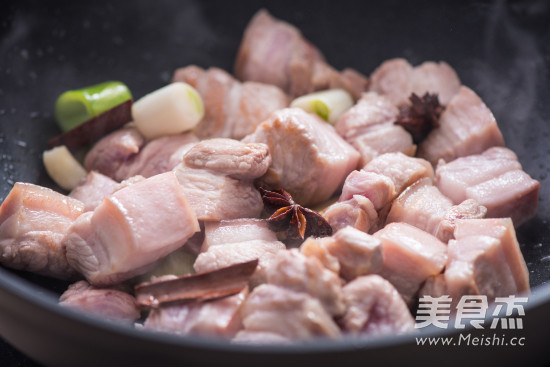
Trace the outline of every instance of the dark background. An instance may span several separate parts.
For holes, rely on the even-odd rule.
[[[474,89],[493,111],[509,147],[516,151],[526,171],[542,183],[539,215],[519,230],[518,234],[531,274],[531,284],[535,286],[545,284],[550,277],[548,185],[550,121],[550,2],[543,0],[521,1],[364,1],[149,1],[0,1],[0,202],[16,181],[36,182],[53,187],[42,166],[40,157],[47,139],[59,133],[51,115],[55,99],[63,91],[109,80],[120,80],[126,83],[137,98],[167,83],[174,69],[184,65],[216,66],[231,71],[242,32],[253,13],[263,5],[276,16],[295,24],[323,53],[335,68],[353,67],[367,75],[384,60],[393,57],[404,57],[414,64],[427,60],[445,60],[456,69],[464,84]],[[32,362],[4,343],[0,343],[0,366],[35,366]],[[19,272],[22,277],[58,293],[67,285],[62,282],[54,282]]]

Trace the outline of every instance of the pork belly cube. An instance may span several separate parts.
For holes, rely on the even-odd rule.
[[[444,62],[435,63],[437,62],[428,61],[418,66],[414,67],[407,61],[401,58],[397,58],[384,61],[371,75],[369,90],[382,94],[389,98],[392,103],[397,106],[410,104],[409,99],[410,95],[414,93],[421,96],[428,92],[438,94],[439,101],[444,105],[448,104],[451,99],[459,90],[461,83],[454,69]]]
[[[306,340],[314,338],[323,338],[338,339],[342,336],[340,330],[319,300],[306,293],[297,292],[270,284],[263,284],[253,290],[244,305],[241,313],[245,330],[237,334],[236,340],[242,339],[241,333],[247,333],[246,340],[251,340],[254,333],[259,333],[258,337],[267,333],[279,335],[284,338],[295,340]]]
[[[216,246],[210,246],[208,250],[199,254],[194,264],[194,268],[196,272],[204,272],[216,270],[227,266],[257,259],[260,260],[251,281],[251,285],[254,286],[266,282],[266,271],[278,251],[286,249],[285,245],[281,242],[277,241],[253,240],[232,243]]]
[[[0,207],[0,262],[4,265],[15,269],[26,270],[45,275],[63,279],[71,279],[76,273],[67,261],[62,240],[72,224],[84,211],[84,204],[78,200],[66,196],[47,188],[32,184],[17,182],[7,196]]]
[[[338,259],[329,252],[329,245],[333,243],[334,239],[331,237],[325,237],[319,238],[313,237],[309,237],[301,244],[299,249],[301,253],[307,257],[314,257],[319,260],[322,265],[329,270],[337,274],[340,272],[340,264]]]
[[[267,144],[272,157],[272,163],[266,174],[260,180],[262,184],[276,188],[283,188],[290,193],[295,201],[304,206],[311,206],[321,203],[330,198],[333,193],[340,188],[346,176],[358,166],[359,154],[334,131],[333,127],[314,115],[297,108],[288,108],[276,112],[267,120],[258,126],[254,133],[246,137],[243,141]]]
[[[119,183],[108,177],[96,171],[90,171],[83,182],[82,182],[69,193],[69,196],[84,203],[84,211],[92,211],[100,204],[104,197],[111,195],[119,186]]]
[[[417,147],[413,142],[412,136],[404,128],[399,125],[391,124],[385,124],[376,127],[355,138],[351,144],[361,154],[360,166],[363,166],[379,155],[386,153],[399,152],[409,156],[414,156]]]
[[[202,169],[196,169],[185,167],[182,163],[173,169],[185,194],[198,219],[208,221],[214,221],[234,219],[245,217],[249,218],[258,217],[263,209],[263,204],[261,196],[250,181],[243,181]]]
[[[244,288],[246,289],[235,295],[203,302],[196,302],[168,305],[163,305],[152,310],[149,314],[144,324],[145,329],[181,335],[199,335],[213,337],[211,336],[231,338],[241,329],[241,319],[240,312],[244,302],[248,294],[248,288]]]
[[[235,75],[241,80],[249,80],[261,82],[278,86],[293,97],[308,93],[312,90],[309,79],[312,71],[305,69],[324,59],[316,48],[305,40],[299,30],[286,22],[280,21],[271,16],[266,10],[259,10],[251,20],[246,29],[240,46],[235,64]],[[298,68],[303,69],[304,73],[300,81],[300,75],[295,74]]]
[[[406,104],[408,103],[408,99],[412,91],[411,79],[413,71],[413,67],[407,60],[400,58],[394,58],[385,61],[374,70],[369,79],[370,81],[369,90],[385,96],[392,104],[397,106]]]
[[[344,280],[349,281],[359,276],[369,274],[379,273],[382,269],[383,263],[382,246],[380,240],[364,232],[348,226],[338,231],[331,237],[319,238],[311,238],[302,244],[300,250],[304,255],[318,258],[327,268],[339,274]],[[336,260],[336,264],[332,263]]]
[[[423,159],[411,157],[396,151],[395,153],[387,153],[379,156],[363,167],[362,171],[377,173],[388,177],[393,181],[395,189],[395,194],[398,195],[409,186],[420,179],[426,177],[433,180],[434,174],[434,170],[430,163]]]
[[[375,126],[393,124],[397,119],[399,112],[398,108],[386,97],[374,92],[369,92],[362,95],[355,105],[345,112],[339,119],[335,125],[335,131],[348,142],[370,130]]]
[[[218,138],[204,140],[195,146],[183,157],[183,163],[188,167],[198,169],[205,169],[232,177],[236,179],[248,179],[252,180],[265,174],[271,163],[271,156],[267,145],[259,143],[255,143],[245,144],[239,141],[231,139]]]
[[[345,227],[350,226],[355,228],[364,232],[369,232],[378,227],[378,214],[374,206],[370,200],[364,196],[360,195],[354,195],[351,199],[344,201],[340,201],[332,204],[320,213],[335,232]]]
[[[271,160],[267,146],[263,144],[245,143],[230,139],[219,138],[204,140],[192,147],[185,155],[182,162],[173,169],[187,197],[199,220],[215,221],[259,216],[263,208],[262,198],[258,190],[254,187],[253,180],[265,173]]]
[[[391,152],[402,152],[408,155],[413,155],[416,151],[416,147],[413,143],[411,135],[400,126],[394,124],[399,112],[397,108],[388,98],[373,92],[369,92],[364,94],[357,104],[343,114],[335,125],[335,129],[342,137],[356,148],[361,155],[360,165],[363,166],[380,154]]]
[[[445,274],[446,290],[452,300],[451,309],[454,309],[463,295],[486,295],[489,302],[494,301],[495,297],[514,295],[519,293],[515,283],[514,276],[506,260],[500,241],[492,236],[474,235],[449,241],[449,260]]]
[[[410,186],[397,197],[393,202],[386,218],[386,223],[397,222],[402,222],[407,223],[423,230],[435,236],[446,244],[453,236],[456,221],[460,219],[475,218],[484,218],[488,210],[476,201],[471,199],[465,201],[458,205],[453,205],[452,201],[442,194],[429,178],[422,178]]]
[[[175,70],[172,82],[185,82],[193,86],[201,96],[204,104],[205,116],[195,129],[195,133],[202,139],[220,137],[224,138],[241,139],[254,131],[257,125],[275,111],[288,106],[288,97],[281,89],[273,85],[253,82],[242,83],[233,78],[230,74],[221,69],[213,67],[206,70],[196,66],[192,65]]]
[[[392,335],[408,333],[413,331],[415,323],[406,303],[405,303],[397,290],[388,281],[377,275],[360,276],[343,287],[344,297],[346,305],[346,312],[341,322],[345,331],[349,332],[354,335],[360,335],[369,338],[373,338],[388,335]]]
[[[283,21],[274,18],[267,11],[262,9],[256,13],[246,28],[235,62],[235,74],[239,80],[254,81],[276,85],[285,91],[293,98],[318,90],[334,88],[345,88],[357,98],[367,87],[367,79],[358,72],[349,70],[339,73],[327,64],[319,50],[306,40],[297,28]]]
[[[457,204],[469,198],[466,192],[468,188],[490,180],[507,172],[517,170],[521,170],[521,166],[515,153],[511,150],[505,147],[492,147],[480,154],[476,154],[458,158],[448,163],[443,160],[438,162],[435,173],[435,180],[440,191],[452,200]]]
[[[323,215],[335,231],[350,225],[353,227],[368,233],[376,231],[381,223],[383,225],[390,205],[396,194],[394,181],[385,175],[361,170],[350,173],[346,179],[338,203],[333,204],[323,212]]]
[[[167,172],[171,170],[182,161],[184,154],[191,149],[194,145],[198,143],[198,138],[192,133],[185,133],[169,136],[165,136],[149,141],[140,151],[137,155],[133,156],[119,166],[115,178],[120,181],[138,175],[148,178],[161,173]]]
[[[372,203],[377,211],[385,207],[396,195],[394,182],[390,178],[384,175],[366,171],[354,171],[349,174],[346,179],[340,196],[339,201],[345,201],[350,199],[355,195],[360,195],[369,199]]]
[[[119,169],[126,161],[135,156],[146,143],[145,139],[134,126],[130,125],[112,132],[101,139],[90,149],[85,158],[84,164],[87,171],[96,171],[114,179],[120,181],[116,174]]]
[[[131,323],[140,318],[141,314],[134,297],[127,293],[116,289],[102,289],[93,287],[87,282],[83,280],[70,285],[68,289],[60,296],[59,303],[62,306],[74,309],[109,320]]]
[[[427,61],[413,68],[411,83],[412,93],[422,96],[426,93],[437,93],[439,101],[442,105],[447,105],[454,95],[458,93],[461,85],[461,82],[455,70],[450,65],[443,61],[435,62],[431,61]]]
[[[95,170],[117,181],[121,181],[137,175],[148,177],[169,171],[180,162],[184,154],[198,139],[194,134],[188,133],[162,137],[146,142],[144,137],[138,132],[136,128],[130,125],[106,136],[96,143],[85,157],[85,166],[89,171]]]
[[[517,227],[535,215],[537,207],[540,184],[523,171],[514,152],[504,147],[493,147],[478,155],[473,155],[459,158],[449,163],[442,161],[438,164],[436,171],[437,184],[439,189],[456,203],[468,199],[473,199],[487,208],[487,217],[511,217]]]
[[[399,292],[407,304],[411,304],[422,283],[431,276],[441,273],[447,260],[447,249],[445,244],[430,234],[406,223],[390,223],[373,235],[382,242],[383,267],[379,274],[391,283]]]
[[[519,226],[529,219],[535,216],[537,208],[540,186],[540,182],[531,178],[528,174],[521,170],[515,170],[504,174],[488,181],[467,189],[467,195],[487,208],[487,217],[499,218],[510,217],[513,221],[514,225]]]
[[[511,270],[516,283],[517,292],[525,292],[529,291],[529,273],[518,243],[513,223],[510,218],[494,218],[489,219],[468,219],[457,221],[455,231],[455,238],[459,240],[466,237],[474,235],[485,235],[498,239],[503,250],[506,261]]]
[[[380,240],[366,233],[351,227],[346,227],[335,233],[332,237],[334,241],[327,244],[329,252],[338,259],[340,266],[340,274],[343,279],[349,281],[361,275],[377,273],[382,270],[383,262],[382,245]]]
[[[277,241],[277,237],[275,233],[268,228],[267,223],[265,219],[247,218],[242,218],[231,220],[224,220],[217,222],[204,222],[204,240],[202,244],[201,252],[207,251],[212,246],[222,245],[230,243],[244,242],[254,240],[273,241]]]
[[[104,200],[94,211],[80,217],[70,229],[64,240],[67,251],[67,259],[72,266],[83,274],[93,286],[105,286],[127,279],[144,271],[157,260],[182,246],[200,228],[194,212],[188,203],[173,172],[167,172],[144,180],[119,190]]]
[[[468,199],[457,205],[455,205],[448,209],[438,227],[436,231],[435,236],[446,244],[450,239],[454,238],[454,231],[456,227],[456,223],[460,220],[467,219],[480,219],[485,217],[487,212],[487,208],[481,205],[476,201],[472,199]]]
[[[450,240],[448,246],[448,259],[445,272],[430,279],[426,282],[420,294],[435,297],[449,295],[452,299],[451,310],[456,312],[456,307],[462,296],[467,295],[486,295],[490,303],[497,297],[505,297],[529,292],[529,273],[519,247],[511,219],[505,218],[503,219],[463,219],[456,222],[455,236],[457,240]]]
[[[441,158],[448,162],[460,157],[481,153],[491,147],[504,145],[504,140],[493,114],[474,91],[462,85],[459,92],[452,98],[439,120],[439,127],[432,130],[419,147],[417,155],[430,161],[434,166]]]
[[[410,186],[397,197],[393,202],[386,219],[386,223],[399,222],[407,223],[423,230],[433,235],[437,233],[440,224],[444,219],[447,212],[453,205],[452,201],[441,193],[436,186],[433,185],[430,178],[422,178]]]
[[[328,313],[334,316],[341,315],[344,311],[344,307],[340,280],[337,275],[324,267],[321,262],[314,257],[307,257],[299,252],[296,248],[284,251],[279,251],[266,270],[267,278],[268,283],[292,290],[298,292],[304,292],[319,300]]]

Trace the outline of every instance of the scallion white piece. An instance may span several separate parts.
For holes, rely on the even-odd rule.
[[[204,109],[202,100],[198,92],[191,86],[182,82],[175,82],[163,87],[148,94],[141,98],[132,105],[132,116],[136,126],[140,133],[148,140],[154,139],[162,136],[178,134],[193,129],[200,121],[204,114]]]
[[[340,89],[333,89],[313,93],[296,98],[291,104],[290,107],[295,107],[300,108],[310,113],[315,113],[325,120],[334,125],[343,113],[353,106],[354,102],[350,94],[344,90]]]
[[[62,189],[71,190],[74,188],[86,177],[87,173],[83,166],[79,163],[66,146],[62,145],[43,152],[43,163],[48,174]]]

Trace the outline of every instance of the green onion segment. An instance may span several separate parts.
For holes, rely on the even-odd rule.
[[[107,81],[102,83],[74,90],[67,91],[61,94],[56,101],[54,114],[59,127],[65,132],[110,109],[132,98],[131,92],[126,85],[118,81]]]
[[[291,102],[290,107],[295,107],[300,108],[310,113],[315,113],[324,120],[334,125],[343,113],[353,106],[354,102],[350,94],[344,90],[340,89],[330,89],[316,92],[299,97]]]

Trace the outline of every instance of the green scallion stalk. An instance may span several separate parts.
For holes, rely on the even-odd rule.
[[[118,81],[108,81],[102,83],[74,90],[67,91],[61,94],[56,101],[54,114],[60,128],[65,132],[110,109],[132,98],[131,93],[126,85]]]
[[[353,106],[354,101],[349,93],[341,89],[332,89],[313,93],[299,97],[293,101],[290,106],[300,108],[310,113],[314,113],[331,124],[335,124],[343,113]]]

